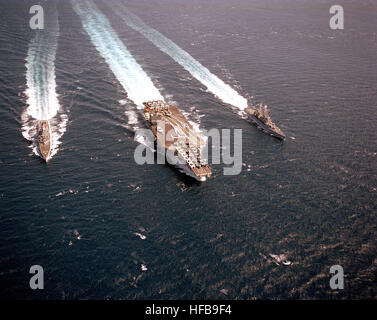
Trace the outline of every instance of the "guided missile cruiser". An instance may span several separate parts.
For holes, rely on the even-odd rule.
[[[248,107],[245,110],[247,116],[250,121],[260,129],[268,134],[277,138],[281,140],[285,140],[285,135],[272,121],[269,114],[268,109],[266,105],[258,104],[256,109],[255,109]]]
[[[211,176],[211,169],[207,164],[206,160],[202,159],[201,148],[204,144],[203,137],[189,122],[177,107],[171,105],[160,100],[143,102],[144,108],[144,118],[153,132],[155,140],[158,144],[163,139],[163,148],[167,157],[174,155],[175,158],[180,160],[175,165],[182,171],[188,175],[199,181],[204,181]]]
[[[37,125],[38,135],[39,150],[41,155],[43,159],[47,162],[50,156],[52,143],[51,142],[51,131],[50,127],[49,122],[48,120],[39,120]]]

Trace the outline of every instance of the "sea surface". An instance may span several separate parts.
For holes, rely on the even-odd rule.
[[[345,13],[344,30],[331,30],[329,9],[334,3],[328,0],[223,0],[57,1],[41,2],[45,12],[45,30],[36,31],[29,28],[29,10],[35,1],[17,0],[0,4],[0,299],[314,299],[377,298],[377,284],[377,5],[375,1],[340,1]],[[210,164],[214,175],[204,183],[195,182],[169,165],[137,165],[134,159],[136,130],[146,127],[140,115],[140,102],[148,98],[161,98],[180,107],[190,120],[204,129],[242,129],[242,171],[238,176],[223,175],[224,164]],[[259,131],[239,115],[245,106],[260,102],[268,104],[273,119],[288,137],[282,142]],[[39,155],[35,137],[36,122],[41,119],[50,119],[54,142],[52,157],[46,165]],[[29,286],[31,265],[41,265],[44,271],[44,290],[32,290]],[[329,285],[332,265],[341,265],[344,271],[344,290],[332,290]]]

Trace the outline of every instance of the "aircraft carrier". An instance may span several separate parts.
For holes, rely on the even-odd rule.
[[[144,102],[144,117],[152,130],[157,144],[164,140],[163,148],[170,151],[179,162],[175,165],[183,172],[199,181],[204,181],[211,176],[211,170],[206,161],[201,156],[201,147],[204,143],[202,135],[195,130],[178,108],[160,100]],[[169,152],[165,152],[166,156],[169,157]]]
[[[41,155],[43,159],[47,162],[50,156],[52,143],[51,142],[51,131],[50,127],[49,122],[48,120],[39,120],[38,123],[37,127],[38,133],[37,132],[38,137],[39,149]]]
[[[258,104],[256,109],[251,109],[253,108],[247,107],[245,110],[247,116],[250,121],[260,129],[268,134],[269,134],[281,140],[285,140],[285,135],[281,130],[281,129],[276,126],[272,121],[269,115],[267,106],[266,105]]]

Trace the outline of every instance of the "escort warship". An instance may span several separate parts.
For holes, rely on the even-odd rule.
[[[271,119],[268,110],[267,106],[262,104],[258,104],[256,109],[250,108],[252,107],[247,107],[245,110],[247,116],[251,123],[255,125],[261,130],[281,140],[285,140],[285,134],[277,126]]]
[[[50,156],[51,152],[51,144],[52,146],[51,139],[51,131],[50,127],[49,122],[48,120],[39,120],[37,125],[39,150],[41,155],[43,159],[47,162]]]

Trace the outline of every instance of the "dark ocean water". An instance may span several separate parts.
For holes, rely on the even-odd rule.
[[[23,118],[28,109],[26,59],[35,32],[29,28],[29,7],[36,3],[18,0],[0,4],[0,298],[36,299],[253,299],[308,299],[377,298],[377,133],[376,129],[377,115],[377,4],[373,1],[341,1],[345,11],[345,29],[333,31],[329,27],[331,1],[261,1],[234,0],[198,1],[123,1],[130,11],[177,44],[251,103],[263,101],[269,105],[273,118],[287,135],[286,141],[282,143],[260,132],[212,94],[183,68],[123,21],[121,10],[115,15],[111,1],[96,1],[97,6],[108,18],[114,30],[166,100],[177,103],[202,128],[239,128],[243,130],[243,170],[238,176],[223,176],[223,165],[212,165],[213,177],[203,184],[196,183],[166,165],[136,165],[133,155],[136,147],[133,130],[144,125],[131,119],[137,114],[136,107],[93,44],[69,1],[57,1],[58,30],[47,28],[57,40],[55,63],[56,89],[59,105],[54,118],[59,144],[54,155],[47,165],[33,152],[33,143],[25,138],[25,128],[36,120]],[[331,265],[343,265],[345,276],[345,290],[332,291],[329,286]],[[45,289],[33,291],[29,287],[31,265],[42,265],[45,273]],[[285,254],[292,265],[278,263],[270,255]],[[51,59],[54,46],[46,45],[51,54],[38,59]],[[46,19],[54,18],[48,9]],[[51,83],[41,76],[37,81]]]

